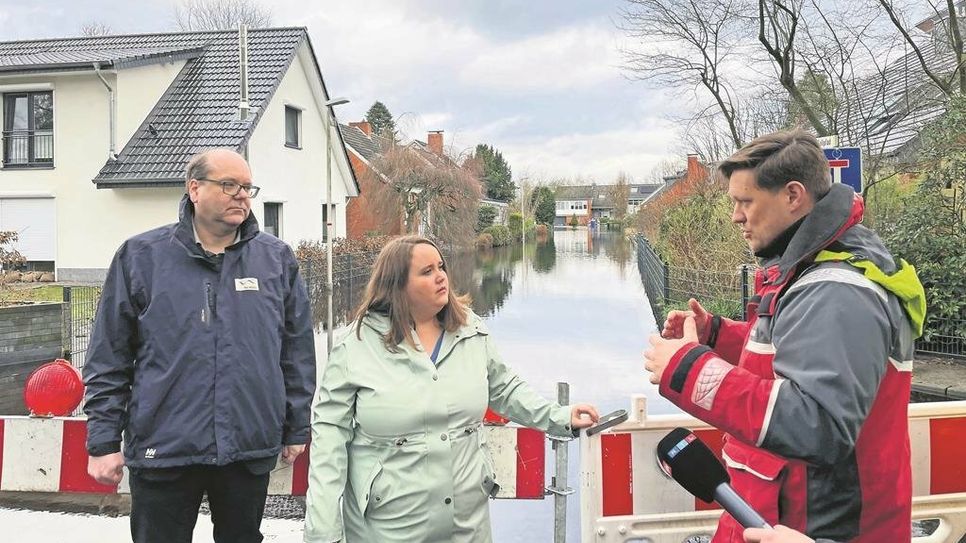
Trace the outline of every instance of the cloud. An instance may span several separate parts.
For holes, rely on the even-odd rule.
[[[483,130],[471,127],[454,134],[449,143],[458,149],[474,145],[478,142],[494,142],[512,166],[516,177],[525,175],[533,179],[572,178],[579,174],[591,174],[597,182],[611,183],[621,171],[627,173],[640,182],[670,153],[669,146],[676,141],[677,127],[672,122],[657,118],[639,120],[591,131],[576,131],[550,136],[515,137],[509,130]]]
[[[527,91],[546,92],[558,92],[563,90],[593,87],[620,78],[615,67],[621,62],[613,35],[613,29],[597,23],[573,27],[564,27],[548,33],[504,44],[490,43],[459,71],[459,77],[466,84],[507,92]]]
[[[494,145],[506,156],[515,173],[541,177],[591,176],[607,183],[624,170],[640,180],[668,155],[668,144],[676,139],[674,125],[661,119],[664,109],[677,102],[652,99],[662,92],[631,86],[621,77],[618,41],[624,37],[606,17],[599,15],[555,26],[536,21],[527,35],[495,35],[472,18],[447,16],[417,3],[374,0],[363,2],[326,2],[324,6],[289,0],[279,0],[274,13],[289,15],[278,23],[307,26],[331,92],[351,97],[353,102],[339,111],[345,120],[361,118],[375,99],[384,102],[397,118],[397,125],[409,137],[424,139],[428,130],[445,129],[445,145],[458,156],[482,142]]]

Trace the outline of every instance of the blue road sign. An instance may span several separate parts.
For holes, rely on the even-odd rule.
[[[849,185],[857,192],[861,194],[863,185],[862,180],[861,148],[857,147],[839,147],[837,148],[825,148],[824,152],[829,164],[832,176],[832,181]]]

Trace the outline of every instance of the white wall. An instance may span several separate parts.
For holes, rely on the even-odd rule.
[[[0,93],[14,85],[18,88],[52,85],[54,105],[54,168],[28,170],[0,169],[0,196],[26,192],[52,195],[55,199],[58,229],[56,266],[58,270],[83,268],[106,269],[116,249],[124,239],[147,229],[176,220],[181,189],[97,189],[92,181],[108,158],[109,142],[109,103],[107,89],[92,71],[73,74],[0,77]],[[120,150],[183,65],[183,61],[174,64],[134,68],[120,75],[102,73],[116,90],[118,128],[116,148]],[[140,76],[143,85],[134,80]]]
[[[314,67],[309,68],[308,47],[303,44],[298,56],[283,79],[272,101],[264,112],[249,144],[249,157],[255,181],[262,189],[253,208],[259,221],[263,222],[263,202],[282,202],[282,238],[294,247],[302,240],[320,240],[323,232],[322,211],[326,196],[326,143],[322,112],[312,91],[310,78],[315,77]],[[347,189],[350,182],[346,161],[337,136],[333,136],[332,158],[332,199],[336,204],[335,237],[346,236],[346,220],[345,216]],[[285,147],[285,105],[301,108],[301,150]]]
[[[555,215],[569,217],[573,215],[580,216],[588,215],[588,200],[577,200],[573,201],[565,200],[558,200],[556,203]],[[575,209],[582,206],[584,209]]]
[[[177,220],[177,206],[183,191],[181,187],[97,189],[92,181],[109,157],[109,103],[107,89],[93,72],[54,75],[0,77],[0,93],[14,84],[19,92],[32,85],[52,87],[54,100],[54,167],[47,170],[0,170],[0,197],[27,193],[54,196],[56,204],[57,228],[57,267],[62,279],[102,276],[118,246],[130,236]],[[302,239],[320,240],[323,228],[321,212],[325,196],[325,140],[321,110],[313,90],[315,70],[308,47],[303,45],[271,103],[267,106],[248,146],[254,181],[264,188],[252,205],[258,221],[263,222],[263,202],[282,202],[282,238],[294,246]],[[184,60],[172,64],[152,65],[122,70],[118,74],[101,72],[116,91],[117,124],[116,151],[120,152],[184,65]],[[333,198],[336,203],[336,237],[346,236],[345,210],[346,196],[351,187],[349,166],[335,137],[336,148],[332,156]],[[287,103],[302,108],[302,150],[284,147],[284,108]]]

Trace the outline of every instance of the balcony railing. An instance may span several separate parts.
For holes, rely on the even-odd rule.
[[[52,166],[53,162],[53,132],[49,130],[12,130],[3,132],[3,168]]]

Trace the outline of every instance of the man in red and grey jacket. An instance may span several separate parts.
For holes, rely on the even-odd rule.
[[[689,311],[670,311],[661,335],[652,335],[645,365],[661,394],[685,411],[728,433],[722,452],[735,488],[772,526],[779,523],[813,537],[845,542],[911,541],[911,469],[907,416],[914,338],[921,334],[925,305],[923,289],[911,265],[893,258],[874,232],[860,225],[864,202],[847,185],[831,184],[828,164],[816,139],[802,130],[778,132],[754,140],[718,166],[734,203],[732,218],[761,263],[745,323],[710,314],[693,299]],[[741,543],[743,530],[729,514],[722,515],[713,543]]]

